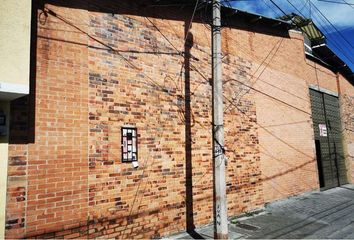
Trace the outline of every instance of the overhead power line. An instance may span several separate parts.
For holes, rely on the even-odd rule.
[[[310,1],[309,2],[309,7],[313,6],[314,11],[312,11],[312,14],[313,18],[316,22],[321,28],[322,31],[325,32],[326,38],[337,50],[339,52],[349,61],[354,64],[354,60],[353,60],[351,55],[350,54],[348,55],[347,51],[342,47],[343,43],[338,42],[338,39],[330,37],[328,37],[332,35],[328,31],[326,25],[325,27],[326,23],[320,18],[324,18],[333,27],[335,31],[343,40],[344,41],[354,50],[353,46],[348,41],[338,29],[331,23],[329,19],[325,17],[323,13]],[[317,21],[316,18],[316,14],[317,16]]]
[[[279,4],[276,4],[273,0],[269,0],[275,7],[285,15],[287,15],[286,12],[281,9],[278,5]]]
[[[319,19],[317,19],[316,24],[318,24],[327,37],[326,38],[328,42],[332,43],[333,47],[334,47],[338,50],[337,51],[343,54],[347,60],[354,64],[354,60],[352,60],[352,56],[350,55],[348,55],[347,51],[345,51],[341,45],[342,44],[338,42],[337,39],[331,37],[331,38],[329,37],[330,35],[328,31],[326,30],[325,25],[324,27]],[[314,11],[313,13],[313,17],[319,16],[317,12]]]
[[[347,52],[342,46],[343,44],[336,39],[328,36],[330,36],[326,26],[327,25],[329,24],[340,37],[347,44],[354,50],[354,47],[347,39],[332,23],[310,0],[303,0],[304,4],[302,5],[301,10],[296,7],[291,1],[287,0],[286,0],[292,7],[298,13],[304,18],[306,19],[306,18],[302,12],[304,8],[305,8],[307,4],[310,11],[310,15],[314,15],[313,12],[317,12],[318,17],[316,23],[321,26],[321,30],[326,33],[325,34],[329,43],[349,61],[354,64],[354,60],[352,60],[352,56],[349,54]],[[283,15],[287,15],[287,13],[273,0],[269,0],[275,7],[278,11],[280,11]],[[233,2],[237,2],[239,0],[225,0],[222,2],[226,2],[229,7],[232,7],[231,3]],[[270,9],[277,15],[276,11],[271,7],[268,5],[266,0],[262,0],[267,6]],[[328,24],[324,23],[320,23],[323,22],[320,18],[324,18],[324,19]],[[298,25],[293,21],[292,21],[294,25]],[[346,0],[341,0],[344,1]]]
[[[279,15],[267,2],[267,0],[263,0],[264,4],[272,11],[273,11],[276,17],[279,17]]]
[[[325,2],[338,4],[342,4],[350,6],[354,6],[354,4],[349,3],[344,0],[343,1],[343,2],[334,1],[328,0],[318,0],[316,1]]]
[[[339,32],[339,31],[330,21],[327,17],[325,17],[323,13],[310,1],[308,1],[309,5],[309,7],[313,6],[316,11],[319,15],[317,15],[325,19],[330,25],[336,31],[343,40],[344,41],[354,50],[354,48],[351,43],[347,40],[343,34]],[[337,50],[345,56],[347,60],[354,64],[354,61],[341,46],[341,44],[334,40],[330,39],[327,36],[327,40],[329,40]],[[273,5],[285,15],[287,15],[283,9],[277,4],[273,0],[269,0]],[[288,0],[287,1],[295,10],[296,11],[305,18],[306,18],[298,8]],[[321,31],[322,29],[325,33],[325,35],[329,35],[327,29],[326,31],[326,27],[322,25],[320,20],[316,21],[321,27]],[[293,24],[297,25],[294,21],[290,20],[294,23]]]
[[[353,9],[354,9],[354,5],[353,7],[354,4],[351,4],[346,1],[347,0],[342,0],[342,1]]]
[[[354,51],[354,47],[346,38],[332,23],[322,12],[322,11],[319,10],[316,5],[314,5],[311,1],[310,3],[314,8],[318,12],[319,12],[322,17],[328,22],[343,39]]]
[[[295,5],[290,2],[292,1],[286,0],[301,16],[306,19],[306,18],[302,13]]]

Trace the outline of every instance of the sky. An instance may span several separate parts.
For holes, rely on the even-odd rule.
[[[354,71],[354,0],[221,0],[225,5],[230,4],[235,8],[249,12],[258,14],[274,18],[284,15],[272,2],[273,1],[281,9],[286,13],[295,13],[312,19],[315,24],[323,33],[326,37],[328,46]]]

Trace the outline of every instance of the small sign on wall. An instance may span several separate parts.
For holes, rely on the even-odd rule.
[[[327,137],[327,129],[326,124],[319,124],[319,129],[321,138],[322,137]]]
[[[131,162],[138,161],[138,151],[137,147],[138,143],[137,138],[137,128],[128,126],[123,126],[121,130],[122,138],[122,162]]]

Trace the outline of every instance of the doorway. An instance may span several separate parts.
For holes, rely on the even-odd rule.
[[[348,183],[346,175],[346,170],[342,139],[342,130],[340,116],[339,100],[336,96],[319,91],[310,89],[310,93],[313,125],[315,142],[316,153],[319,181],[321,189],[327,189],[339,186]]]

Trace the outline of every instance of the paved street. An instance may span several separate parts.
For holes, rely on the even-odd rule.
[[[231,222],[229,226],[230,239],[255,239],[264,238],[268,239],[272,238],[289,239],[354,239],[354,185],[346,185],[340,187],[321,192],[317,191],[282,200],[269,204],[265,207],[264,211],[254,215],[240,218]],[[196,230],[195,238],[202,238],[209,239],[213,237],[212,224]],[[175,239],[193,239],[190,235],[183,233],[169,237]]]

